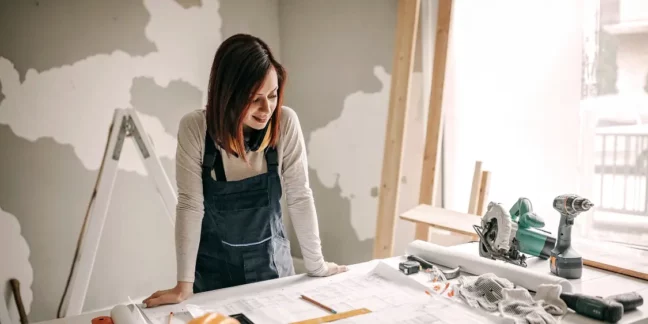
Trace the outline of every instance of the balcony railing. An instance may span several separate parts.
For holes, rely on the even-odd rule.
[[[595,196],[598,202],[598,210],[617,213],[648,216],[648,125],[635,125],[618,127],[602,128],[596,131],[594,146],[594,167],[595,171],[593,187]]]

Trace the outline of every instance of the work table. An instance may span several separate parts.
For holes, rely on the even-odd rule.
[[[614,273],[585,266],[581,278],[569,280],[572,284],[575,292],[595,296],[607,297],[607,296],[635,291],[642,295],[645,303],[636,310],[626,313],[619,323],[648,323],[648,281],[638,279]],[[198,305],[210,301],[239,296],[253,295],[265,290],[286,285],[298,285],[304,282],[315,280],[328,280],[324,278],[315,278],[301,274],[289,277],[246,285],[197,294],[189,298],[185,303]],[[65,318],[39,322],[39,324],[89,324],[92,318],[110,314],[110,309],[106,309]],[[539,272],[550,273],[548,261],[530,257],[527,261],[527,268]],[[576,323],[583,324],[600,322],[581,316],[571,312],[563,317],[562,323]],[[467,243],[451,247],[459,252],[478,253],[478,243]],[[350,271],[366,272],[371,270],[376,260],[350,265]],[[407,259],[403,256],[398,256],[381,260],[394,268],[398,268],[398,263]],[[411,275],[412,278],[426,285],[431,285],[424,274]],[[174,306],[162,306],[170,309]]]

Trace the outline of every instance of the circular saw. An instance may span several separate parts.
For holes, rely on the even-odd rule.
[[[490,202],[486,212],[481,221],[481,226],[477,225],[473,226],[480,239],[479,244],[479,255],[490,259],[499,260],[525,267],[527,266],[526,261],[528,255],[539,257],[543,259],[548,259],[551,251],[555,245],[556,239],[548,232],[542,229],[544,223],[543,219],[533,212],[530,200],[526,198],[520,198],[508,212],[500,203]]]

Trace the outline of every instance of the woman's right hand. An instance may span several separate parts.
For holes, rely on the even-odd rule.
[[[174,304],[179,303],[185,300],[193,294],[193,282],[178,282],[174,288],[165,290],[158,291],[154,293],[143,301],[146,307],[152,307],[169,304]]]

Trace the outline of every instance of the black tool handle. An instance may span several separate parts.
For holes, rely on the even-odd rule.
[[[624,312],[630,311],[635,309],[643,304],[643,299],[641,295],[636,292],[631,292],[610,296],[605,299],[613,300],[623,305],[624,307]]]
[[[604,299],[599,297],[589,296],[581,294],[576,294],[562,293],[560,297],[567,305],[570,308],[578,314],[594,319],[611,323],[616,323],[622,318],[624,310],[622,304],[610,299]]]

